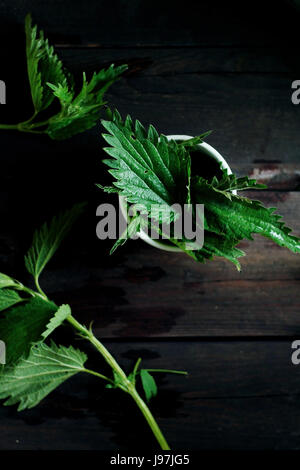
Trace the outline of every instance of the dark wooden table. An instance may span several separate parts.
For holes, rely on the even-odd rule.
[[[240,273],[228,262],[219,259],[202,266],[183,254],[172,254],[156,250],[141,241],[131,241],[112,256],[108,254],[111,242],[97,240],[95,211],[99,203],[113,200],[95,189],[94,183],[105,180],[100,124],[92,130],[63,142],[53,142],[49,138],[1,131],[0,270],[27,282],[22,258],[30,242],[33,230],[43,221],[75,201],[89,200],[87,213],[49,266],[41,281],[44,288],[55,301],[72,304],[74,314],[84,323],[94,320],[94,330],[128,371],[140,355],[147,367],[184,369],[190,373],[188,377],[162,376],[158,379],[159,393],[152,403],[152,409],[173,448],[190,450],[213,449],[300,449],[300,368],[291,363],[291,341],[300,337],[299,292],[300,266],[299,257],[259,237],[240,244],[247,253]],[[268,190],[250,195],[261,199],[268,206],[276,206],[296,234],[300,235],[300,107],[291,103],[291,82],[300,78],[300,66],[297,36],[300,14],[289,1],[273,2],[272,10],[261,2],[207,2],[151,1],[34,1],[1,1],[1,78],[7,82],[7,104],[0,109],[1,123],[30,115],[24,56],[23,20],[28,11],[33,12],[34,19],[56,45],[59,55],[78,77],[84,69],[89,73],[112,62],[129,64],[128,74],[110,89],[107,98],[110,104],[147,124],[152,123],[163,133],[196,135],[210,129],[215,130],[207,141],[221,152],[237,174],[255,177],[268,184]],[[14,408],[0,408],[0,449],[79,449],[122,450],[140,448],[156,449],[156,444],[142,419],[126,397],[116,391],[106,390],[96,378],[78,376],[55,391],[38,408],[18,414]]]

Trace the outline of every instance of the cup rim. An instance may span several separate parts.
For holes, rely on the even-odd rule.
[[[196,145],[206,152],[205,153],[213,158],[221,164],[221,168],[224,170],[226,169],[229,175],[232,174],[232,170],[225,159],[216,149],[206,142],[201,143]],[[172,252],[182,252],[182,250],[175,246],[171,246],[166,243],[154,240],[141,229],[137,234],[137,236],[150,245],[154,247],[165,251]],[[127,222],[128,217],[127,210],[127,204],[126,200],[124,196],[119,195],[119,203],[122,214]],[[168,141],[173,140],[177,141],[180,140],[188,140],[192,138],[192,136],[184,135],[167,135],[166,137]],[[232,190],[232,192],[235,196],[237,194],[237,190]]]

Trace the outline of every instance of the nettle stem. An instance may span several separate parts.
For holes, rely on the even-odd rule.
[[[162,450],[170,450],[170,448],[156,421],[149,408],[144,401],[140,396],[136,390],[134,386],[133,389],[131,393],[129,392],[132,397],[141,411],[149,425],[160,446]]]
[[[17,124],[0,124],[0,129],[9,130],[17,130],[23,132],[33,133],[37,134],[41,134],[45,133],[44,131],[36,130],[38,128],[47,126],[49,124],[49,120],[38,122],[33,122],[36,117],[39,113],[35,111],[35,113],[28,120],[21,122]]]
[[[18,130],[18,124],[0,124],[0,129],[13,130]]]
[[[133,382],[129,380],[125,373],[107,349],[93,334],[91,330],[89,330],[80,323],[71,315],[67,319],[72,326],[95,347],[112,369],[117,380],[117,386],[130,395],[133,399],[139,408],[146,420],[154,435],[162,450],[171,450],[157,423],[149,408],[138,393]],[[104,376],[100,377],[104,379]]]

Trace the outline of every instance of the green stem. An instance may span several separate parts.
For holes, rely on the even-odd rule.
[[[38,113],[36,110],[33,115],[27,120],[20,123],[19,126],[22,126],[32,122],[34,120]]]
[[[37,292],[29,288],[28,288],[21,283],[17,281],[16,280],[16,285],[14,285],[14,288],[18,290],[20,290],[34,297],[38,296],[39,297],[43,299],[44,301],[49,302],[50,302],[48,298],[43,292],[40,288],[40,292]]]
[[[22,132],[26,132],[38,134],[42,134],[45,132],[43,131],[34,130],[37,128],[46,126],[49,122],[49,120],[33,123],[32,122],[36,117],[39,114],[36,110],[33,115],[27,120],[19,123],[17,124],[0,124],[0,129],[14,130],[18,130]]]
[[[0,124],[0,129],[11,130],[17,130],[21,132],[25,132],[37,134],[43,134],[46,132],[42,131],[38,131],[33,129],[33,127],[38,127],[34,125],[28,126],[24,125],[26,126],[22,125],[25,123],[21,123],[19,124],[8,125],[4,124]]]
[[[25,125],[29,123],[36,117],[37,113],[38,112],[34,112],[33,116],[27,120],[19,123],[17,124],[10,124],[8,125],[4,124],[0,124],[0,129],[4,129],[19,130],[25,130],[22,128],[27,126]]]
[[[17,130],[18,128],[18,124],[7,125],[5,124],[0,124],[0,129],[4,129]]]
[[[85,368],[84,371],[85,372],[98,377],[107,381],[111,383],[112,384],[114,384],[114,382],[109,378],[95,371],[88,369]]]
[[[162,450],[171,450],[159,427],[149,408],[139,395],[135,388],[133,386],[133,390],[130,394],[134,400],[144,416],[148,423]]]
[[[40,295],[46,300],[48,300],[47,296],[46,295],[41,288],[39,284],[39,281],[37,276],[34,277],[34,278],[36,286],[37,289]]]
[[[49,120],[44,120],[46,121],[43,121],[31,124],[31,126],[29,127],[33,128],[45,126],[49,124]]]
[[[139,395],[133,383],[128,379],[126,374],[103,344],[93,335],[93,333],[81,324],[71,315],[67,319],[72,326],[84,337],[89,340],[102,356],[112,369],[117,376],[119,381],[116,385],[131,396],[141,411],[149,425],[162,450],[170,450],[170,448],[150,410],[146,404]]]
[[[135,379],[137,372],[138,374],[138,369],[140,364],[142,360],[143,359],[139,358],[138,359],[134,367],[133,371],[133,375],[134,379]]]
[[[121,368],[113,357],[101,342],[94,336],[92,332],[82,325],[71,315],[67,319],[72,325],[76,329],[88,339],[100,353],[113,370],[118,374],[118,376],[126,382],[130,383],[125,373]]]
[[[169,373],[181,375],[188,375],[188,372],[184,371],[180,371],[164,369],[150,369],[146,368],[148,369],[143,369],[149,372],[154,372]]]

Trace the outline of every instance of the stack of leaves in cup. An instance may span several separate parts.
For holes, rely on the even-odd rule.
[[[279,245],[287,248],[296,253],[300,253],[300,239],[290,234],[291,230],[281,221],[282,217],[275,213],[276,208],[267,208],[259,201],[233,194],[232,190],[265,189],[265,185],[259,184],[253,179],[228,174],[227,170],[221,170],[220,175],[207,179],[199,174],[194,173],[190,154],[208,133],[182,142],[168,141],[165,135],[160,135],[151,124],[147,130],[138,120],[134,123],[129,115],[123,122],[119,112],[109,112],[109,120],[103,120],[102,124],[107,131],[103,136],[110,146],[104,149],[112,158],[103,161],[110,167],[109,172],[114,178],[112,186],[97,185],[106,192],[115,192],[125,197],[128,202],[136,207],[136,214],[132,217],[126,230],[114,246],[112,251],[145,226],[145,218],[139,209],[142,208],[151,214],[146,223],[152,225],[155,218],[152,208],[157,207],[158,227],[162,223],[170,223],[172,219],[164,220],[164,213],[169,217],[174,204],[187,204],[191,206],[196,224],[198,223],[195,212],[196,204],[204,204],[204,246],[198,250],[190,250],[186,248],[186,240],[170,236],[169,242],[180,248],[197,261],[204,262],[218,256],[230,260],[240,270],[239,257],[246,254],[236,246],[244,239],[253,240],[252,234],[256,233],[269,238]]]

